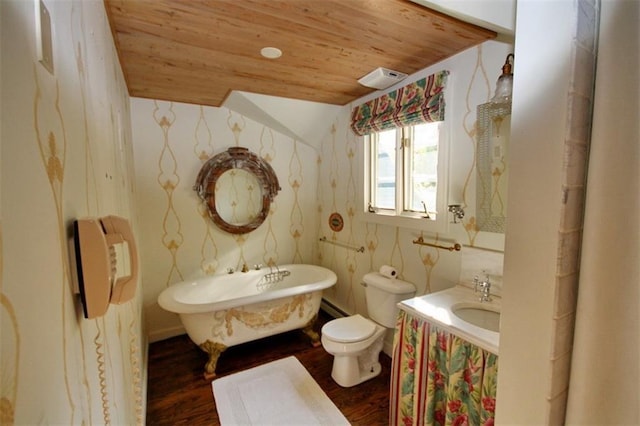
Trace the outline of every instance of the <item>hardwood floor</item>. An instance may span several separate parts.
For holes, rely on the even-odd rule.
[[[218,360],[217,373],[220,377],[294,354],[352,425],[388,425],[390,367],[391,359],[381,352],[382,373],[377,377],[355,387],[343,388],[336,384],[330,377],[333,359],[321,346],[313,348],[308,337],[298,330],[228,348]],[[212,392],[211,383],[203,378],[203,368],[208,356],[184,335],[151,344],[149,350],[148,392],[147,401],[147,425],[220,425]],[[316,326],[318,331],[325,322],[332,319],[322,312]]]

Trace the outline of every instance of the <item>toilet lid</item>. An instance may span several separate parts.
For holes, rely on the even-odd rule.
[[[352,316],[336,319],[329,322],[322,327],[322,333],[332,340],[343,343],[347,343],[354,342],[366,339],[373,335],[376,329],[375,323],[365,318],[358,314]]]

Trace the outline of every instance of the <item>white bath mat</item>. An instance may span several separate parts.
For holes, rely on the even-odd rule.
[[[291,356],[247,370],[217,379],[212,382],[213,392],[221,425],[296,425],[349,425],[348,421],[322,390],[302,364],[295,357]]]

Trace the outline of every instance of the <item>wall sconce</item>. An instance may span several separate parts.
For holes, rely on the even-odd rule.
[[[453,213],[453,223],[458,223],[458,220],[460,220],[464,217],[465,213],[463,209],[460,204],[452,204],[448,206],[448,211],[452,213]]]
[[[496,88],[494,96],[491,100],[492,103],[510,103],[511,101],[513,84],[513,75],[512,70],[514,58],[514,54],[508,54],[506,58],[505,63],[502,68],[502,73],[499,77],[496,84]]]

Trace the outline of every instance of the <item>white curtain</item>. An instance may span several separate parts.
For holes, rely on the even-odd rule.
[[[640,424],[640,230],[640,164],[639,99],[640,3],[636,0],[602,0],[591,149],[589,162],[578,301],[566,424],[631,425]]]

